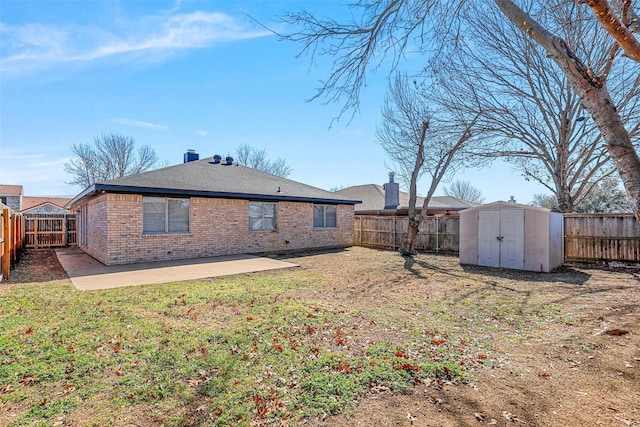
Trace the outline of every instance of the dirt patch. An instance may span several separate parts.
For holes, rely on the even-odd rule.
[[[55,280],[61,280],[68,279],[68,276],[58,261],[55,250],[51,249],[40,249],[34,250],[26,250],[20,261],[11,272],[9,280],[6,280],[6,283],[18,284],[23,283],[40,283]]]
[[[547,274],[458,265],[458,258],[427,255],[404,259],[388,252],[368,251],[358,248],[342,253],[327,254],[295,259],[302,267],[324,272],[327,283],[324,296],[319,290],[303,298],[316,298],[320,303],[375,314],[376,307],[386,315],[398,319],[432,315],[423,322],[428,333],[442,333],[447,339],[468,340],[465,351],[477,357],[467,367],[470,376],[467,384],[455,385],[436,381],[418,385],[410,395],[376,394],[363,399],[351,415],[307,420],[307,425],[350,426],[436,426],[518,425],[541,426],[571,425],[640,426],[640,330],[640,270],[636,268],[595,269],[585,265],[571,265]]]
[[[494,425],[560,426],[565,425],[640,426],[640,270],[636,268],[597,269],[582,265],[568,265],[556,272],[545,274],[466,266],[461,267],[455,257],[424,255],[404,259],[396,253],[351,247],[347,250],[290,257],[301,269],[263,273],[287,278],[312,277],[317,286],[284,291],[280,298],[297,299],[325,311],[345,313],[341,331],[351,352],[358,353],[375,342],[389,342],[402,346],[418,334],[442,345],[443,351],[459,351],[468,380],[462,384],[453,384],[445,380],[430,380],[417,384],[408,394],[394,394],[381,388],[364,396],[349,414],[303,419],[301,425],[324,426],[465,426]],[[3,286],[67,279],[53,251],[30,251]],[[122,418],[120,426],[134,421]],[[326,346],[337,345],[329,339]],[[164,421],[159,414],[158,425]]]

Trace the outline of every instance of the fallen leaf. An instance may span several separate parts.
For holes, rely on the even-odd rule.
[[[25,334],[32,334],[33,332],[33,330],[30,326],[25,332]]]
[[[28,386],[34,383],[35,381],[35,377],[33,376],[24,376],[19,382],[24,386]]]
[[[606,334],[614,336],[619,336],[629,334],[629,331],[621,329],[613,329],[605,332]]]
[[[479,421],[484,421],[485,419],[485,415],[481,413],[476,413],[478,412],[474,413],[475,418]]]
[[[492,418],[491,421],[488,422],[487,425],[493,425],[497,424],[497,420]]]

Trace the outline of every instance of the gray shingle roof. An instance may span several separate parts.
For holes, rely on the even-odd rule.
[[[361,200],[362,204],[355,206],[356,212],[369,211],[379,211],[384,210],[385,202],[385,192],[383,186],[374,184],[368,184],[364,185],[354,186],[337,191],[336,194],[349,199]],[[463,209],[478,206],[478,204],[465,201],[449,196],[434,196],[430,199],[429,208],[437,209],[440,208],[447,209]],[[399,196],[399,205],[398,209],[407,209],[409,202],[409,193],[400,191]],[[418,197],[416,203],[416,207],[421,207],[425,198]]]
[[[359,199],[351,199],[339,194],[269,174],[247,167],[234,164],[228,165],[223,161],[214,165],[212,157],[200,160],[194,161],[138,174],[97,183],[88,188],[73,199],[69,206],[75,206],[83,197],[99,191],[186,196],[219,197],[270,200],[308,201],[319,203],[332,203],[355,204],[359,203]]]

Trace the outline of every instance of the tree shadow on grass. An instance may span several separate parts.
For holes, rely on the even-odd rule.
[[[427,260],[417,259],[413,257],[405,257],[404,266],[406,270],[419,277],[424,277],[418,268],[433,271],[455,277],[468,279],[469,278],[477,279],[490,284],[497,284],[486,277],[494,277],[500,279],[525,281],[530,282],[539,282],[556,283],[560,282],[570,284],[582,285],[592,276],[584,271],[569,267],[561,267],[549,273],[543,273],[527,271],[488,267],[473,265],[460,265],[466,276],[450,269],[441,267],[428,262]]]

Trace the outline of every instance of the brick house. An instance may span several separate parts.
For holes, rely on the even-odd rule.
[[[178,165],[94,184],[75,197],[67,206],[78,215],[78,244],[81,249],[106,265],[114,265],[248,253],[279,253],[306,249],[348,247],[354,243],[354,207],[359,201],[346,199],[334,193],[238,165],[230,157],[224,160],[217,156],[200,160],[198,155],[190,150],[185,156],[185,162]]]

